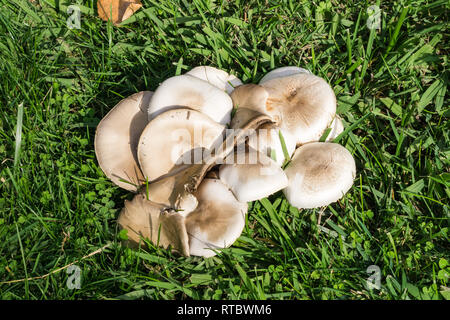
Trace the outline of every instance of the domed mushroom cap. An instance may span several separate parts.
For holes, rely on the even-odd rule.
[[[155,92],[150,102],[148,113],[150,120],[154,118],[165,111],[176,108],[187,107],[200,112],[210,117],[211,119],[224,125],[230,122],[231,118],[232,105],[232,101],[229,95],[206,81],[190,75],[181,75],[172,77],[162,82]]]
[[[281,119],[276,122],[282,128],[286,130],[295,137],[297,145],[313,141],[318,141],[325,130],[332,121],[336,112],[336,98],[332,89],[324,79],[311,74],[301,73],[281,78],[276,78],[266,81],[262,85],[267,91],[269,96],[267,100],[266,107],[267,111],[276,110],[280,113]]]
[[[325,206],[340,199],[351,187],[356,174],[356,168],[354,159],[348,150],[344,147],[336,143],[316,142],[303,145],[296,150],[285,172],[289,180],[289,186],[283,190],[286,197],[290,204],[298,208],[312,208]]]
[[[122,100],[102,119],[97,127],[95,137],[95,151],[98,162],[102,170],[109,179],[118,186],[129,191],[136,191],[138,187],[143,181],[143,176],[138,164],[137,155],[137,145],[141,134],[148,122],[146,106],[147,107],[153,93],[148,91],[142,91]]]
[[[186,228],[189,238],[189,251],[191,255],[210,257],[215,255],[215,250],[231,246],[241,234],[245,224],[245,217],[248,208],[247,203],[238,202],[232,193],[220,180],[214,179],[204,179],[194,194],[199,202],[198,207],[186,217]]]
[[[285,156],[281,139],[283,139],[289,158],[294,152],[296,147],[296,142],[294,138],[286,131],[280,128],[272,123],[266,123],[261,126],[256,130],[254,134],[249,137],[248,142],[248,146],[262,153],[271,158],[280,166],[282,166],[286,160]]]
[[[241,152],[231,154],[225,159],[225,163],[219,167],[219,176],[221,181],[230,188],[237,199],[241,202],[248,202],[258,200],[268,196],[288,186],[288,180],[285,173],[276,162],[263,154],[249,147],[244,154]]]
[[[152,119],[143,131],[139,140],[137,153],[139,161],[143,174],[151,182],[165,175],[176,173],[176,170],[181,170],[192,164],[202,162],[205,149],[211,149],[214,145],[222,142],[222,135],[225,129],[224,126],[210,119],[209,117],[198,111],[185,108],[169,110]]]
[[[213,67],[207,66],[197,66],[185,74],[187,74],[208,82],[219,89],[225,91],[229,94],[233,91],[236,86],[242,85],[242,81],[235,76],[231,75],[224,71]]]
[[[285,66],[287,67],[282,67],[274,69],[269,72],[260,80],[259,84],[263,84],[263,83],[273,79],[278,78],[286,77],[292,75],[301,73],[312,74],[309,70],[302,68],[294,66]]]

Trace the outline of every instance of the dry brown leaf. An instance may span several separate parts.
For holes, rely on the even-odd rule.
[[[97,8],[98,14],[101,19],[105,21],[111,20],[114,25],[118,24],[125,20],[134,14],[138,9],[142,7],[142,4],[140,0],[97,0]]]

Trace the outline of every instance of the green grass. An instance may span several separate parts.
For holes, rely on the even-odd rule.
[[[38,0],[33,4],[26,0],[0,1],[0,282],[31,278],[23,281],[0,284],[0,299],[110,299],[114,298],[197,299],[436,299],[449,298],[449,216],[450,176],[448,73],[448,2],[428,0],[381,2],[381,29],[367,29],[369,1],[159,1],[143,0],[143,8],[121,27],[114,27],[96,18],[96,1],[81,1],[81,29],[67,29],[66,1]],[[342,200],[323,209],[300,210],[290,207],[281,193],[251,204],[243,234],[233,247],[212,258],[180,257],[158,248],[133,251],[121,245],[116,219],[125,199],[131,199],[131,194],[114,186],[100,170],[95,157],[93,140],[97,123],[119,100],[141,90],[154,90],[165,79],[198,65],[212,65],[234,73],[246,83],[256,82],[268,71],[277,66],[299,65],[326,79],[334,89],[338,100],[338,111],[348,128],[335,140],[350,150],[357,162],[357,175],[353,187]],[[65,269],[46,275],[73,262],[81,268],[81,288],[72,290],[65,285],[69,277]],[[381,271],[381,288],[369,290],[366,286],[369,265],[378,265]],[[82,258],[107,244],[101,253]]]

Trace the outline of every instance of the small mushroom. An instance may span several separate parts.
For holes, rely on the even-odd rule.
[[[327,142],[331,142],[344,131],[344,127],[342,119],[336,114],[336,115],[332,122],[330,126],[331,129],[325,141]]]
[[[304,73],[308,74],[312,74],[309,70],[302,68],[294,66],[285,66],[287,67],[283,67],[277,68],[269,72],[260,80],[259,84],[263,84],[263,83],[276,78],[280,78],[289,76],[295,74]]]
[[[286,160],[289,160],[291,155],[295,152],[296,144],[295,139],[286,131],[278,127],[272,123],[266,123],[259,127],[254,134],[249,137],[248,141],[248,145],[252,148],[262,153],[271,158],[280,166],[284,164]],[[284,143],[286,150],[283,150],[283,143]],[[285,151],[286,151],[289,158],[286,158]]]
[[[279,113],[274,113],[278,110],[268,110],[266,107],[267,100],[269,96],[269,94],[265,88],[259,85],[253,84],[245,84],[236,88],[230,95],[233,101],[233,105],[238,111],[244,108],[258,112],[269,116],[275,121],[279,120]],[[236,113],[231,122],[236,122],[236,118],[237,114]],[[275,117],[278,115],[278,118]]]
[[[137,247],[143,243],[142,239],[148,239],[154,244],[166,248],[171,247],[185,256],[189,256],[189,250],[188,235],[186,231],[185,220],[184,216],[173,210],[167,210],[162,206],[146,199],[145,195],[141,194],[136,194],[132,201],[125,200],[125,205],[120,214],[118,219],[118,223],[121,228],[127,230],[127,234],[128,238],[126,244],[131,247]]]
[[[178,171],[186,168],[193,163],[203,163],[203,158],[206,150],[209,150],[223,141],[224,126],[212,120],[207,116],[200,112],[186,108],[169,110],[152,119],[143,131],[139,140],[138,149],[137,153],[140,166],[145,177],[151,182],[165,175],[172,174]]]
[[[275,161],[263,154],[249,147],[248,149],[239,151],[228,156],[219,168],[219,176],[221,181],[230,188],[237,199],[241,202],[248,202],[258,200],[268,196],[288,186],[288,180],[285,173]]]
[[[172,77],[162,82],[155,92],[150,102],[148,110],[149,120],[168,110],[183,107],[187,107],[200,112],[210,117],[211,119],[224,125],[228,124],[231,119],[232,101],[229,95],[206,81],[190,75],[181,75]]]
[[[299,147],[295,152],[289,164],[285,170],[289,183],[288,187],[283,190],[286,197],[290,204],[298,208],[312,208],[325,206],[338,200],[351,188],[356,174],[356,168],[354,159],[348,150],[344,147],[336,143],[318,142],[312,142]]]
[[[231,75],[224,71],[213,67],[207,66],[199,66],[194,68],[185,74],[193,76],[208,82],[223,91],[226,91],[229,95],[233,91],[236,86],[242,85],[242,81],[235,76]]]
[[[96,130],[94,145],[96,156],[99,164],[102,170],[109,179],[118,186],[129,191],[136,191],[144,179],[137,160],[137,145],[141,134],[148,122],[146,106],[148,105],[153,93],[148,91],[142,91],[122,100],[112,109],[108,113],[100,122]]]
[[[245,224],[245,218],[248,208],[248,204],[237,201],[233,194],[220,180],[214,179],[204,179],[194,194],[199,202],[197,208],[186,217],[186,228],[189,238],[189,251],[191,255],[207,257],[215,256],[215,250],[230,247],[241,234]]]

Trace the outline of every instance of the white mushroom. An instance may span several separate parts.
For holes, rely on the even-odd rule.
[[[234,107],[237,108],[237,112],[244,108],[258,112],[258,113],[268,115],[275,121],[279,120],[280,116],[276,117],[279,113],[277,115],[276,110],[268,110],[266,107],[267,100],[269,96],[269,94],[265,88],[260,85],[252,84],[246,84],[238,87],[231,93],[232,102]],[[233,118],[232,122],[236,122],[236,113]]]
[[[266,155],[271,158],[280,166],[284,164],[286,160],[289,160],[291,155],[294,153],[296,146],[296,141],[288,132],[278,127],[272,123],[267,123],[259,127],[254,134],[249,137],[248,141],[248,145],[252,148]],[[284,155],[286,150],[288,158]],[[283,142],[284,142],[285,151],[283,149]]]
[[[312,74],[309,70],[302,68],[294,66],[285,66],[287,67],[282,67],[274,69],[269,72],[260,80],[259,84],[263,84],[263,83],[273,79],[276,78],[280,78],[292,75],[301,73]]]
[[[231,94],[234,106],[238,108],[244,107],[270,116],[273,122],[294,137],[297,145],[299,145],[309,142],[318,141],[335,116],[336,110],[336,98],[332,89],[324,79],[308,73],[298,73],[280,78],[273,78],[264,82],[260,85],[251,84],[239,86]]]
[[[139,138],[141,134],[148,122],[146,109],[153,93],[148,91],[144,91],[132,95],[127,98],[122,100],[102,119],[97,127],[95,137],[95,151],[98,162],[105,175],[114,183],[118,186],[127,190],[136,191],[144,179],[138,164],[137,155],[137,146]]]
[[[199,202],[198,207],[186,217],[186,228],[189,238],[189,251],[191,255],[210,257],[216,255],[215,250],[226,248],[232,245],[241,234],[245,224],[245,217],[248,208],[247,203],[238,202],[232,193],[220,180],[214,179],[204,179],[197,190],[194,194]]]
[[[217,144],[221,143],[223,139],[224,126],[212,120],[207,116],[200,112],[185,108],[173,109],[163,113],[151,120],[142,133],[139,141],[137,153],[141,169],[145,176],[151,182],[165,175],[174,173],[185,168],[194,163],[202,163],[205,150],[210,150]]]
[[[294,136],[298,145],[313,141],[318,141],[326,129],[331,123],[336,113],[336,98],[332,89],[324,79],[311,74],[300,73],[281,78],[276,78],[265,82],[261,85],[267,90],[269,96],[266,105],[266,110],[269,115],[275,112],[280,118],[277,122],[280,127],[286,130]]]
[[[224,163],[219,168],[219,177],[222,182],[229,187],[239,202],[248,202],[258,200],[268,196],[288,186],[288,180],[286,175],[277,163],[265,155],[251,148],[250,149],[232,154],[226,158]]]
[[[327,142],[331,142],[344,131],[344,127],[342,119],[336,114],[336,115],[332,122],[330,126],[331,129],[325,141]]]
[[[207,66],[199,66],[194,68],[185,74],[193,76],[208,82],[223,91],[226,91],[229,95],[233,91],[236,86],[242,85],[242,81],[235,76],[231,75],[224,71],[213,67]]]
[[[355,162],[349,151],[341,145],[335,143],[319,142],[312,142],[297,148],[285,172],[289,180],[289,186],[283,190],[286,197],[290,204],[298,208],[312,208],[325,206],[340,199],[351,187],[356,174]]]
[[[196,110],[210,117],[211,119],[224,125],[229,123],[231,119],[232,101],[228,94],[207,82],[191,75],[181,75],[172,77],[164,81],[156,90],[149,104],[148,113],[150,120],[154,118],[165,111],[170,110],[175,108],[186,107]]]

